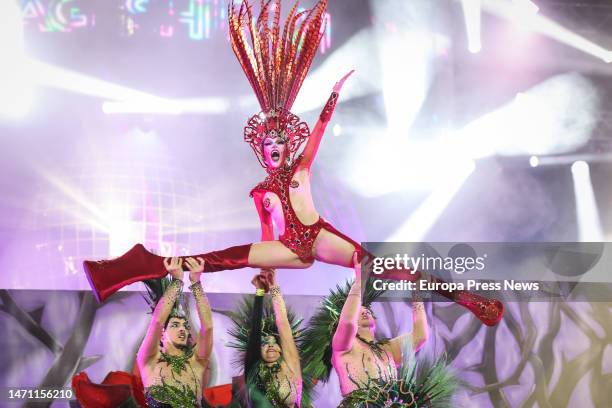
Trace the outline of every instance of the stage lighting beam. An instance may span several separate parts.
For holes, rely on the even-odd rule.
[[[603,47],[571,31],[548,18],[540,14],[534,9],[535,5],[529,6],[527,0],[523,1],[510,3],[500,0],[483,0],[481,8],[489,13],[508,20],[523,28],[536,32],[601,59],[606,62],[610,62],[611,58],[610,51]]]
[[[462,0],[462,6],[464,14],[468,44],[468,50],[472,53],[479,53],[482,47],[481,40],[481,0]]]
[[[584,161],[577,161],[572,164],[571,169],[574,185],[578,230],[578,234],[580,242],[598,242],[603,240],[603,233],[590,175],[590,169],[588,164]]]

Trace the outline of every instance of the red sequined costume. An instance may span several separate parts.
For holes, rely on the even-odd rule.
[[[283,233],[279,237],[279,241],[282,243],[299,257],[302,262],[306,263],[310,263],[314,262],[313,247],[315,241],[321,229],[325,229],[354,244],[358,250],[359,245],[338,231],[329,223],[321,217],[314,223],[309,225],[303,224],[299,219],[291,203],[289,196],[289,189],[298,187],[292,184],[292,179],[299,166],[301,159],[301,155],[292,165],[269,171],[268,177],[251,190],[250,196],[253,197],[254,192],[272,192],[278,196],[282,205],[285,229]]]

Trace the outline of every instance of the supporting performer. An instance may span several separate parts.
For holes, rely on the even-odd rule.
[[[300,360],[300,350],[299,337],[301,320],[286,308],[283,297],[276,283],[274,270],[269,269],[256,276],[252,282],[257,289],[254,301],[245,300],[240,309],[233,317],[234,326],[229,333],[235,340],[229,345],[239,350],[238,364],[242,366],[245,379],[246,389],[241,397],[242,405],[258,408],[275,407],[292,408],[311,405],[310,394],[313,382],[307,380],[303,382]],[[265,302],[264,295],[267,287],[271,296],[271,302]]]
[[[180,258],[164,259],[165,266],[173,280],[165,287],[162,297],[154,300],[156,303],[148,330],[137,354],[137,362],[145,390],[146,401],[149,408],[182,408],[201,407],[202,397],[202,379],[212,351],[212,316],[209,304],[200,282],[200,276],[204,268],[204,259],[187,258],[185,262],[190,272],[191,290],[195,299],[200,325],[200,329],[195,345],[191,341],[191,331],[190,324],[179,300],[183,286],[183,262]]]
[[[312,129],[290,110],[318,48],[323,31],[327,1],[319,0],[312,9],[297,13],[297,3],[290,11],[281,34],[280,15],[280,0],[264,1],[259,17],[253,24],[252,6],[246,0],[237,8],[231,0],[228,13],[231,45],[259,101],[262,111],[250,117],[244,130],[244,138],[254,151],[259,162],[268,173],[266,179],[250,191],[260,218],[262,242],[239,246],[199,255],[206,260],[206,272],[210,272],[247,267],[266,268],[308,268],[315,260],[352,268],[352,253],[357,250],[361,257],[367,255],[358,243],[342,233],[321,217],[315,208],[311,192],[311,168],[324,133],[333,113],[342,86],[352,71],[337,82],[315,125]],[[99,300],[103,300],[123,286],[141,280],[166,275],[160,258],[148,252],[142,245],[138,244],[122,257],[108,261],[85,261],[84,265],[87,276]],[[497,325],[503,314],[503,303],[460,291],[440,293],[467,308],[486,325]],[[380,278],[418,280],[419,273],[405,272]],[[278,239],[275,239],[274,224],[278,229]],[[305,147],[299,156],[300,146],[305,142]]]
[[[306,372],[323,381],[328,381],[332,365],[338,375],[343,399],[339,407],[392,407],[450,406],[450,400],[457,386],[456,378],[446,367],[444,360],[439,360],[431,366],[427,361],[417,365],[413,356],[428,339],[428,325],[423,303],[419,301],[413,302],[413,331],[391,339],[379,339],[375,338],[376,320],[370,307],[372,302],[383,292],[372,290],[370,285],[366,288],[363,301],[361,287],[361,266],[356,252],[354,258],[355,279],[352,285],[332,291],[312,318],[304,336],[305,347],[304,356]]]

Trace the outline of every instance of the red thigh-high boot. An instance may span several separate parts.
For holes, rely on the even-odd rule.
[[[87,277],[97,300],[101,302],[126,285],[139,281],[164,277],[167,273],[163,261],[163,257],[150,253],[142,244],[138,244],[121,256],[112,260],[84,261],[83,266]],[[237,269],[248,266],[248,256],[251,244],[227,248],[222,250],[193,256],[203,258],[205,262],[205,272],[215,272],[224,270]]]
[[[451,291],[443,290],[438,287],[434,291],[439,294],[452,301],[457,303],[471,311],[481,322],[488,326],[495,326],[502,318],[504,311],[504,306],[501,301],[494,299],[489,299],[483,296],[460,290]],[[394,269],[390,270],[386,270],[380,274],[374,275],[380,279],[400,281],[403,280],[412,281],[416,281],[422,278],[435,283],[445,283],[443,280],[429,274],[417,271],[401,269],[399,270]],[[375,257],[357,244],[356,247],[359,253],[359,259],[371,260]]]

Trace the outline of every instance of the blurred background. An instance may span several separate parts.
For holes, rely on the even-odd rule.
[[[605,0],[330,0],[323,42],[292,111],[313,125],[335,82],[351,69],[357,70],[345,86],[313,167],[313,195],[321,215],[357,241],[609,241],[612,236],[612,81],[612,3]],[[227,2],[223,0],[4,0],[0,4],[0,258],[4,312],[18,305],[27,313],[38,310],[44,330],[67,336],[89,286],[81,268],[82,260],[117,257],[138,241],[161,255],[201,253],[260,239],[259,220],[247,192],[266,175],[241,136],[247,118],[261,109],[230,48],[227,37]],[[573,343],[572,327],[563,329],[575,356],[589,349],[601,382],[585,383],[578,394],[565,382],[558,389],[571,395],[537,403],[541,406],[567,406],[570,397],[599,407],[610,401],[611,344],[610,309],[606,306],[597,312],[604,322]],[[285,294],[317,297],[353,272],[317,263],[306,271],[279,271],[279,280]],[[251,293],[251,269],[204,276],[205,290],[217,293]],[[528,406],[528,388],[492,395],[486,384],[498,383],[498,389],[518,383],[483,376],[480,405]],[[450,332],[437,346],[460,355],[451,338],[484,354],[490,330],[474,326],[463,335],[449,325]],[[538,305],[540,322],[564,321],[559,306]],[[29,361],[34,366],[50,364],[63,347],[48,342],[43,360]],[[29,376],[21,363],[6,357],[14,382]],[[505,332],[519,356],[517,330],[533,328],[523,321]],[[562,351],[545,354],[558,365],[545,374],[558,380]],[[108,328],[95,333],[101,336],[115,326],[110,308],[105,308]],[[69,306],[74,318],[54,323]],[[24,327],[12,326],[17,344]],[[116,367],[107,361],[96,376]],[[3,315],[3,325],[15,325],[11,317]],[[473,368],[474,361],[468,356],[462,365]],[[224,383],[229,374],[210,381]],[[143,290],[137,283],[126,290]],[[534,336],[546,337],[543,327]],[[543,350],[530,343],[536,355]]]

